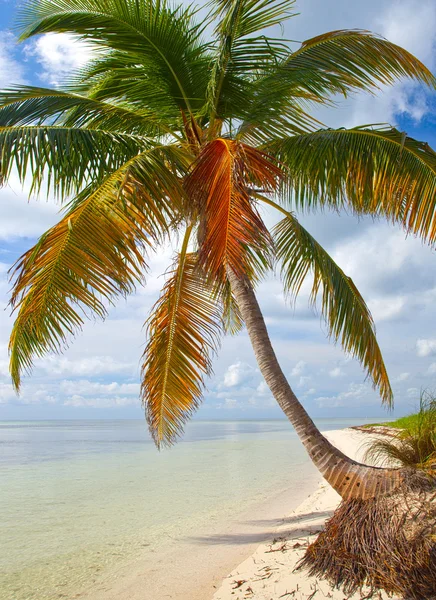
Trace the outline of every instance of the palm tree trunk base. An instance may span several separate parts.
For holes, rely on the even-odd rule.
[[[308,569],[310,575],[326,579],[347,596],[360,591],[365,598],[378,597],[378,592],[382,590],[409,600],[436,600],[436,477],[409,472],[402,485],[392,494],[364,500],[360,499],[344,500],[326,524],[325,529],[308,548],[297,569]]]

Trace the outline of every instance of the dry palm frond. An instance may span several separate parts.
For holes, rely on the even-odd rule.
[[[157,445],[173,443],[182,432],[184,424],[198,407],[201,400],[204,387],[204,376],[211,374],[211,355],[218,349],[221,326],[222,308],[213,290],[206,282],[198,265],[198,256],[193,253],[186,253],[188,235],[170,278],[165,285],[161,296],[154,307],[148,322],[148,341],[143,356],[141,393],[151,433]]]
[[[436,600],[436,478],[412,472],[403,487],[390,496],[382,496],[366,500],[355,499],[342,502],[326,525],[325,529],[310,546],[297,568],[308,569],[309,575],[326,578],[348,596],[360,591],[366,585],[369,589],[364,598],[372,597],[382,590],[409,600]]]
[[[199,250],[200,262],[212,277],[225,282],[227,268],[242,278],[247,274],[252,277],[258,276],[269,266],[268,257],[271,247],[271,239],[267,229],[250,198],[250,186],[259,186],[269,191],[274,191],[281,172],[263,153],[237,142],[226,139],[218,139],[207,144],[202,151],[186,181],[187,193],[196,205],[204,225],[204,235]]]

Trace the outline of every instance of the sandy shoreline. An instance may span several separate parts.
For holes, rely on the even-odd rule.
[[[207,528],[202,531],[194,530],[192,537],[177,538],[173,546],[163,553],[160,548],[156,554],[146,549],[137,558],[98,578],[86,591],[73,597],[85,600],[210,600],[220,586],[222,581],[235,566],[256,550],[258,545],[271,539],[286,513],[300,505],[316,488],[321,478],[312,466],[308,471],[305,483],[296,490],[290,475],[290,487],[281,493],[274,492],[271,497],[266,489],[266,499],[242,512],[235,510],[235,519],[230,519],[224,526],[222,520],[208,522]]]
[[[94,584],[87,592],[75,596],[83,600],[240,600],[252,598],[259,600],[275,600],[281,597],[300,599],[329,597],[336,600],[345,600],[342,592],[332,591],[326,583],[308,579],[304,573],[292,574],[293,569],[304,552],[307,543],[320,529],[340,501],[338,495],[312,468],[308,473],[306,485],[294,490],[291,484],[289,489],[242,514],[224,528],[211,523],[204,535],[177,540],[175,547],[157,558],[145,553],[132,563],[123,566]],[[325,432],[332,442],[350,457],[361,459],[360,447],[367,434],[349,429]],[[353,600],[360,598],[360,594],[352,597]]]
[[[281,598],[296,600],[317,600],[323,598],[329,598],[333,600],[360,600],[363,596],[359,593],[345,597],[343,592],[331,588],[327,583],[316,578],[309,578],[305,572],[293,572],[298,562],[305,552],[307,545],[313,541],[325,522],[331,515],[340,501],[340,497],[326,482],[322,481],[315,492],[287,517],[283,519],[282,524],[277,529],[273,538],[258,547],[254,553],[231,572],[214,595],[212,600],[277,600]],[[358,460],[362,460],[362,446],[367,434],[349,429],[324,433],[332,443],[350,457]],[[380,598],[387,599],[383,594]]]

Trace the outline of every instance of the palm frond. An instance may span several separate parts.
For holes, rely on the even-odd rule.
[[[409,231],[432,243],[436,240],[436,153],[425,143],[417,141],[392,128],[369,129],[364,127],[352,129],[327,130],[291,137],[265,145],[265,150],[274,155],[283,166],[285,173],[283,181],[282,197],[289,202],[294,202],[303,210],[318,206],[330,206],[338,209],[347,207],[359,214],[381,215],[401,224]]]
[[[172,444],[183,431],[183,426],[201,402],[204,386],[204,377],[211,373],[211,356],[218,349],[222,309],[215,295],[198,266],[198,259],[195,253],[187,253],[187,235],[184,244],[175,263],[170,277],[164,287],[161,296],[154,307],[147,323],[148,333],[148,342],[143,355],[141,393],[151,434],[157,446]]]
[[[254,277],[261,275],[268,267],[268,252],[271,246],[269,234],[250,198],[250,184],[271,191],[275,189],[280,171],[265,155],[252,148],[227,139],[217,139],[204,147],[186,181],[186,188],[188,195],[197,208],[204,230],[204,234],[199,251],[201,264],[212,277],[225,282],[227,278],[226,271],[230,269],[240,276],[248,275]]]
[[[106,312],[105,300],[111,302],[118,294],[127,295],[141,279],[145,266],[144,252],[156,239],[160,239],[174,219],[181,191],[178,179],[167,169],[160,151],[155,149],[137,156],[107,178],[102,185],[90,186],[71,201],[62,220],[39,239],[37,244],[23,255],[16,264],[13,271],[14,284],[11,305],[18,312],[10,339],[10,369],[15,387],[19,390],[22,371],[30,371],[35,356],[40,357],[49,352],[60,352],[83,324],[85,315],[92,314],[104,319]]]
[[[329,255],[303,227],[292,214],[288,214],[275,228],[274,237],[278,260],[281,262],[281,272],[286,293],[295,298],[298,294],[303,283],[309,276],[313,277],[311,301],[315,305],[318,294],[322,294],[322,313],[327,323],[330,335],[335,341],[339,341],[346,352],[357,357],[367,371],[375,387],[379,389],[383,401],[390,405],[393,398],[389,380],[380,349],[377,342],[373,320],[368,307],[351,279],[345,274]]]
[[[235,335],[241,331],[244,325],[244,322],[238,305],[232,293],[230,283],[227,281],[222,289],[223,315],[223,329],[226,334]]]
[[[23,31],[21,39],[48,32],[67,32],[76,35],[103,50],[112,50],[135,56],[138,64],[146,66],[149,72],[154,74],[155,81],[159,78],[160,86],[165,88],[168,95],[178,107],[191,112],[191,101],[201,95],[201,89],[206,90],[209,73],[209,59],[205,51],[206,47],[201,41],[202,27],[194,23],[195,8],[173,7],[165,0],[157,2],[153,0],[56,0],[32,0],[19,10],[18,24]]]
[[[371,91],[382,85],[391,84],[399,78],[407,77],[436,89],[436,79],[429,69],[408,51],[371,32],[362,30],[338,30],[329,32],[305,41],[297,51],[289,55],[275,72],[265,78],[264,93],[286,95],[293,97],[303,96],[323,103],[337,93],[346,96],[351,92],[357,90]]]
[[[406,50],[368,31],[354,30],[339,30],[327,33],[305,41],[297,51],[288,53],[286,57],[276,65],[270,65],[268,72],[256,78],[250,91],[252,101],[246,104],[246,113],[241,115],[241,123],[238,136],[245,140],[253,140],[261,143],[274,136],[278,139],[291,133],[298,133],[298,124],[307,129],[318,129],[321,124],[309,118],[308,113],[311,103],[331,103],[334,95],[339,94],[346,96],[356,90],[373,91],[382,85],[392,84],[396,79],[407,77],[435,88],[436,79],[422,63]]]
[[[173,133],[166,123],[155,114],[142,107],[136,107],[127,103],[122,99],[115,103],[108,100],[100,100],[73,92],[28,86],[17,86],[13,88],[0,91],[0,126],[25,126],[45,123],[49,125],[55,124],[70,127],[100,128],[113,133],[118,133],[148,136],[161,136]]]
[[[83,187],[92,182],[103,181],[109,173],[117,169],[151,145],[147,139],[139,136],[82,128],[72,128],[56,126],[32,126],[0,127],[0,183],[4,184],[8,179],[13,169],[23,184],[29,175],[32,183],[29,193],[39,192],[44,181],[47,194],[53,193],[57,197],[64,199],[72,194],[77,194]]]
[[[271,61],[278,62],[285,57],[289,49],[284,41],[266,37],[263,32],[267,28],[280,24],[295,14],[291,12],[294,0],[217,0],[214,17],[218,19],[215,32],[218,38],[215,61],[211,72],[208,90],[211,131],[213,131],[216,118],[221,119],[235,114],[234,105],[243,105],[243,100],[248,90],[245,77],[260,69],[264,70],[270,66]]]

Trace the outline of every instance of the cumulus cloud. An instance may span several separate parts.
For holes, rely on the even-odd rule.
[[[306,362],[302,360],[299,360],[293,368],[290,373],[291,377],[297,377],[302,375],[303,374],[306,367]]]
[[[40,74],[40,78],[51,85],[57,86],[61,84],[64,78],[86,64],[92,57],[93,51],[90,45],[83,41],[77,39],[69,33],[47,33],[28,43],[26,47],[26,52],[29,57],[34,57],[41,66],[43,70]]]
[[[229,365],[223,379],[223,386],[227,388],[234,387],[243,383],[252,378],[254,374],[259,371],[248,364],[239,361],[235,363],[230,365]]]
[[[407,381],[410,377],[410,373],[408,372],[402,372],[395,380],[395,382],[402,382]]]
[[[84,358],[75,359],[59,356],[51,356],[46,357],[37,363],[37,368],[43,370],[44,372],[53,376],[64,375],[83,376],[90,375],[95,376],[97,375],[130,373],[135,370],[137,365],[133,363],[121,362],[110,356],[91,356]]]
[[[107,396],[120,395],[132,395],[139,396],[140,388],[139,383],[121,383],[117,382],[105,383],[101,383],[96,381],[84,380],[62,380],[59,385],[59,390],[67,395],[80,395],[84,396],[91,395],[102,395]]]
[[[424,339],[418,339],[416,342],[417,356],[424,357],[435,354],[436,350],[436,339],[428,339],[422,338]]]
[[[362,400],[365,396],[369,396],[371,393],[370,387],[366,384],[356,383],[350,383],[347,390],[336,395],[328,396],[320,396],[315,399],[317,405],[322,408],[335,408],[348,406],[353,403]]]
[[[335,368],[329,371],[329,376],[333,378],[337,378],[343,376],[344,374],[341,368],[339,367],[335,367]]]

